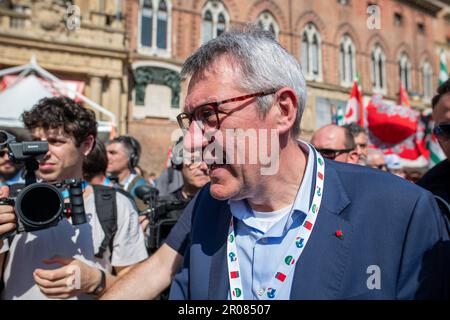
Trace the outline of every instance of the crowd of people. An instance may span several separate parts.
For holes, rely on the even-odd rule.
[[[184,109],[177,119],[185,135],[176,143],[181,151],[172,155],[171,165],[157,178],[155,174],[148,175],[139,165],[142,149],[135,137],[124,135],[105,142],[98,140],[95,114],[69,98],[57,97],[43,99],[21,117],[30,137],[15,136],[18,142],[29,139],[48,142],[48,152],[37,160],[36,183],[54,183],[75,178],[83,180],[82,193],[88,223],[74,224],[72,215],[63,218],[55,226],[18,233],[17,207],[7,201],[0,204],[0,290],[2,299],[152,299],[165,297],[170,287],[170,299],[431,299],[449,298],[449,267],[450,163],[446,160],[431,170],[416,184],[411,181],[399,157],[370,148],[367,130],[355,124],[340,126],[331,124],[316,130],[309,143],[298,139],[306,98],[306,83],[299,64],[271,35],[255,26],[250,25],[226,32],[203,45],[186,60],[181,75],[190,79]],[[228,146],[222,145],[217,133],[235,129],[276,131],[278,171],[269,175],[261,174],[264,163],[233,162],[227,157],[225,163],[219,163],[213,151],[199,161],[186,161],[191,151],[210,150],[218,145],[229,152]],[[438,89],[432,103],[435,133],[446,155],[450,159],[450,80]],[[0,160],[1,198],[16,197],[24,187],[26,167],[10,160],[7,146],[3,147]],[[272,142],[260,139],[267,151]],[[242,159],[249,160],[249,143]],[[60,190],[65,203],[72,201]]]

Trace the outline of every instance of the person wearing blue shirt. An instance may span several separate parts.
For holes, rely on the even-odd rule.
[[[185,135],[184,144],[187,150],[201,151],[205,160],[209,164],[211,183],[202,189],[184,213],[192,217],[183,266],[172,281],[170,299],[259,299],[263,300],[286,299],[406,299],[441,298],[445,295],[441,243],[445,240],[443,225],[436,202],[429,192],[387,173],[353,164],[346,164],[323,158],[311,145],[299,140],[301,118],[306,104],[306,85],[299,62],[275,40],[272,34],[250,24],[224,33],[200,47],[184,64],[181,77],[190,78],[184,111],[176,118]],[[242,145],[232,143],[242,137],[252,141]],[[265,150],[270,160],[260,155]],[[259,152],[254,162],[254,152]],[[270,140],[264,137],[270,132]]]

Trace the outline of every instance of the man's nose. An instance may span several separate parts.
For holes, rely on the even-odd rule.
[[[188,130],[184,138],[183,142],[184,146],[183,146],[185,150],[192,153],[201,150],[207,146],[209,142],[206,138],[204,130],[201,129],[201,124],[196,122],[197,121],[193,121],[190,125]]]

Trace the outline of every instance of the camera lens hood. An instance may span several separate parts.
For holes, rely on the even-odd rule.
[[[47,183],[34,183],[26,187],[19,193],[15,202],[15,209],[16,213],[24,225],[25,225],[32,229],[41,229],[55,224],[62,216],[64,208],[64,200],[59,191],[54,185]]]

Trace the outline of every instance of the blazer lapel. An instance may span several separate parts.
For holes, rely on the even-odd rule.
[[[296,265],[293,282],[290,295],[291,299],[335,299],[339,297],[343,275],[344,273],[352,237],[352,224],[341,216],[342,211],[350,204],[350,200],[334,167],[335,165],[326,160],[325,171],[325,178],[322,202],[313,231],[305,248]]]
[[[220,247],[212,256],[209,283],[208,299],[213,300],[226,300],[228,297],[229,286],[228,277],[227,252],[227,244],[228,230],[231,217],[232,216],[228,204],[226,203],[216,212],[219,216],[218,226],[215,231],[218,235],[226,234],[225,238]]]

